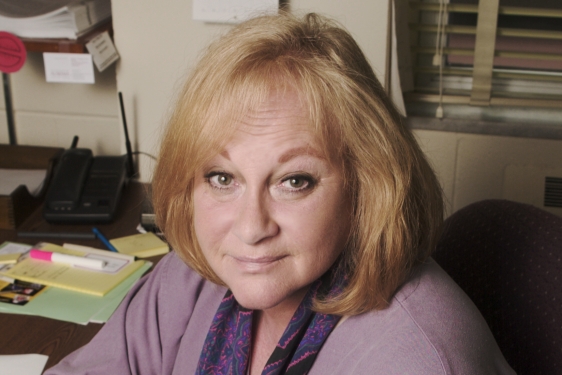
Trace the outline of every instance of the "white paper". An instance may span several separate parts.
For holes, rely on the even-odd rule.
[[[241,22],[258,14],[276,12],[278,9],[279,0],[193,0],[193,20],[210,22],[233,23]]]
[[[70,83],[86,83],[91,84],[95,83],[93,64],[92,57],[90,54],[60,53],[48,53],[43,53],[46,79],[47,82]]]
[[[89,257],[95,259],[99,259],[105,261],[106,263],[102,270],[92,270],[90,271],[102,272],[110,274],[114,274],[118,272],[123,268],[129,264],[135,261],[135,257],[129,255],[117,253],[106,250],[102,250],[90,247],[80,245],[64,243],[63,247],[70,250],[75,250],[85,252],[87,253],[86,257]]]
[[[39,354],[25,354],[21,355],[0,355],[0,375],[41,375],[42,372],[48,359],[48,356]]]
[[[74,250],[86,252],[94,254],[104,255],[108,255],[113,258],[122,259],[129,261],[135,261],[135,256],[114,252],[107,252],[110,250],[104,250],[87,246],[79,245],[78,244],[64,243],[62,247],[70,250]]]
[[[0,247],[0,255],[13,254],[22,254],[28,251],[33,247],[31,246],[26,244],[22,244],[11,242],[4,242]]]
[[[36,196],[39,194],[46,176],[46,170],[8,169],[0,168],[0,195],[10,195],[18,186],[22,185],[26,186],[31,195]]]
[[[113,63],[119,59],[119,55],[107,31],[106,31],[93,38],[90,42],[86,44],[86,48],[90,53],[96,66],[101,73],[103,71]]]

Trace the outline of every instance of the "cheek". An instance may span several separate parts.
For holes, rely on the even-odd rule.
[[[232,222],[229,212],[233,209],[227,204],[218,202],[210,197],[203,191],[194,191],[194,226],[197,239],[203,252],[206,253],[218,247],[228,232]]]
[[[340,254],[347,239],[350,228],[350,210],[347,200],[343,198],[337,193],[331,194],[322,194],[293,206],[292,205],[279,207],[277,211],[277,217],[280,225],[287,236],[300,250],[299,252],[306,252],[309,257],[315,257],[319,260],[334,260]]]

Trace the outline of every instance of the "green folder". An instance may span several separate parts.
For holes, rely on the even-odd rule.
[[[128,292],[132,287],[153,264],[146,260],[144,265],[134,272],[127,278],[103,297],[96,296],[64,289],[53,287],[49,287],[24,306],[19,306],[6,303],[0,303],[0,313],[10,313],[17,314],[34,315],[86,325],[90,322],[101,323],[106,322],[116,309]]]

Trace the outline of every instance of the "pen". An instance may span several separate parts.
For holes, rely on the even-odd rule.
[[[102,270],[106,263],[106,262],[102,260],[70,255],[33,249],[30,252],[30,256],[32,259],[36,259],[48,261],[55,263],[61,263],[73,266],[80,266],[84,267],[98,270]]]
[[[95,239],[96,237],[94,233],[67,232],[31,232],[21,231],[17,232],[17,236],[21,237],[34,238],[53,238],[57,239],[61,238],[76,239],[85,239],[83,240],[91,239]]]
[[[117,250],[108,240],[95,226],[94,228],[93,226],[92,231],[95,235],[109,250],[114,252],[118,252]]]

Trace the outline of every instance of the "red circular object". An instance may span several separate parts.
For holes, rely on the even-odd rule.
[[[22,41],[17,37],[11,33],[0,31],[0,71],[7,73],[11,73],[19,71],[24,64],[27,56],[25,47]]]

